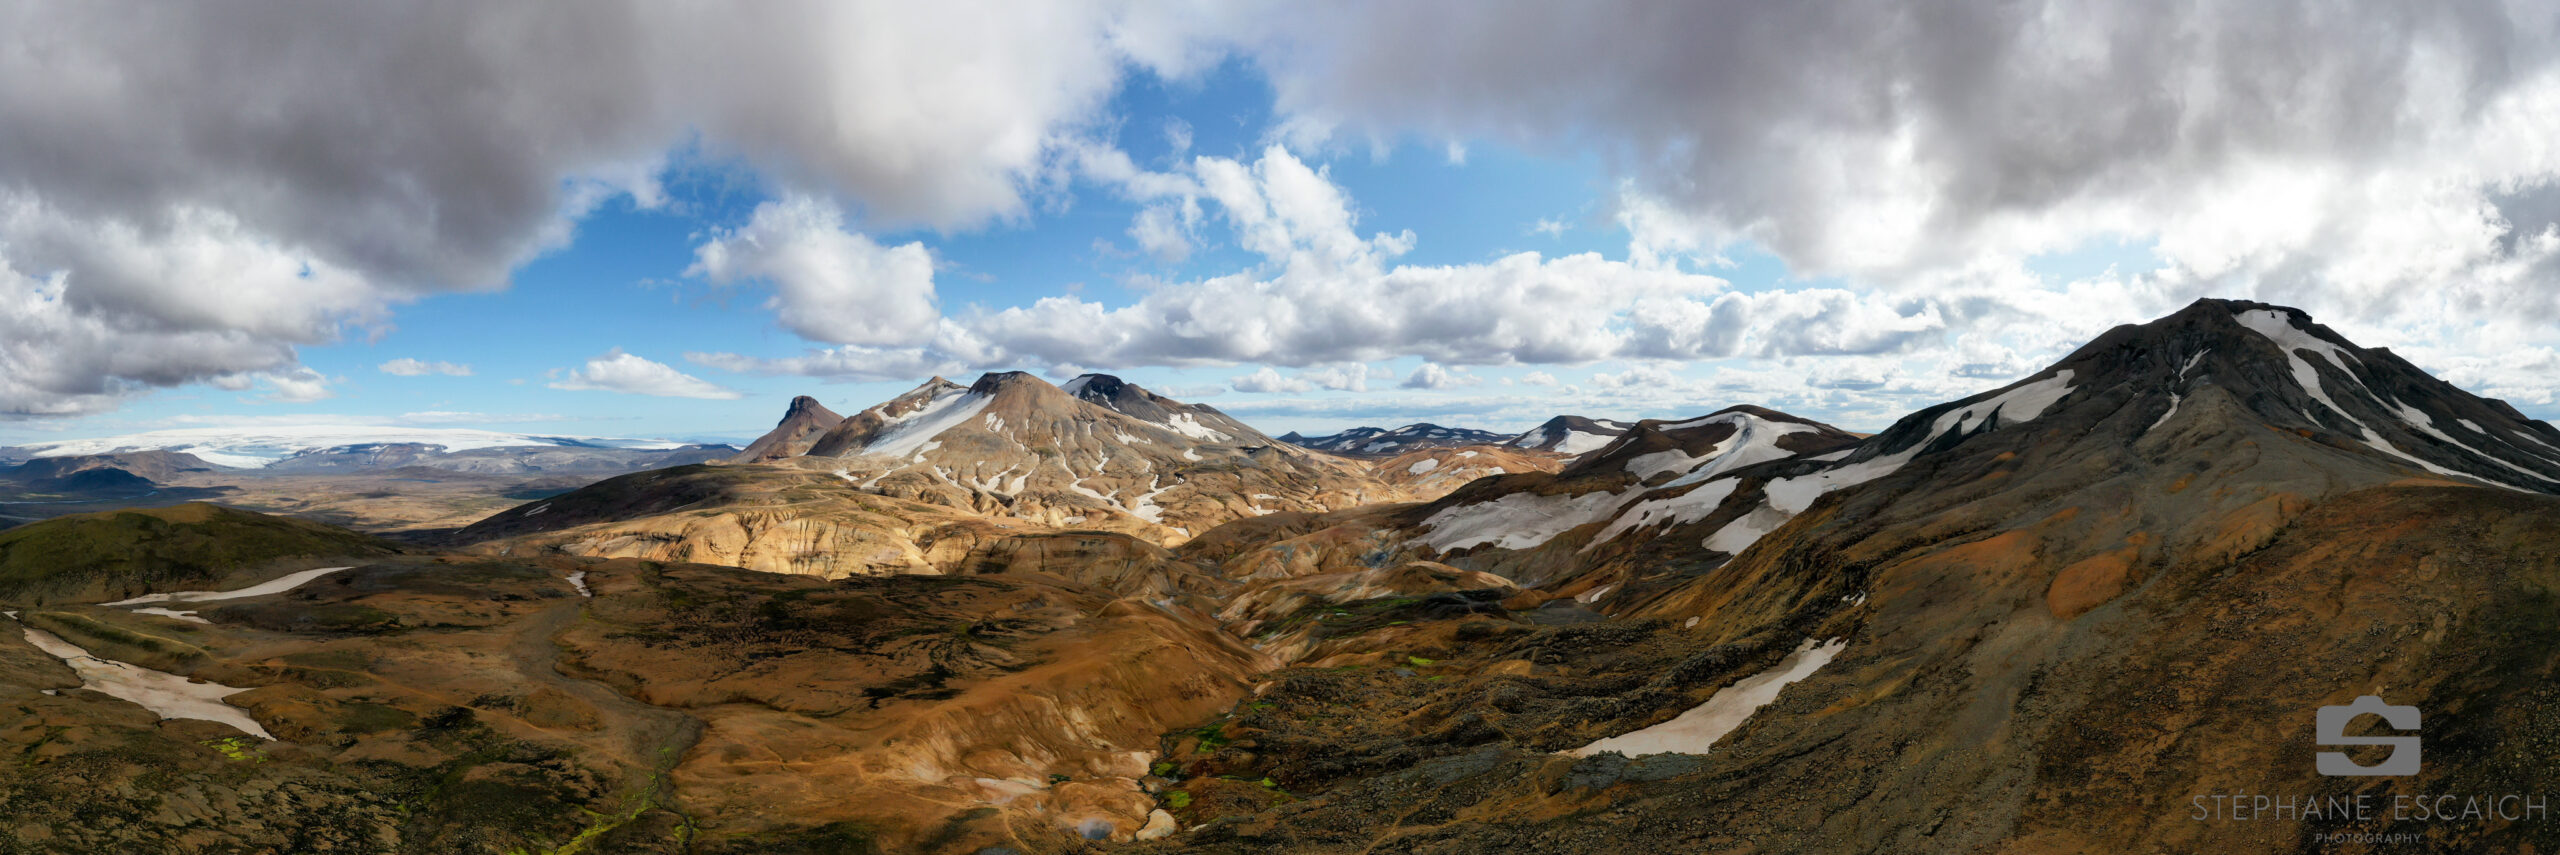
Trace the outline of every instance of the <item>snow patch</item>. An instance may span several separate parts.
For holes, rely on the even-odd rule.
[[[1952,430],[1969,430],[1977,420],[1987,421],[1995,417],[2005,424],[2013,424],[2032,420],[2072,391],[2070,383],[2076,373],[2071,369],[2062,369],[2055,376],[2019,385],[1990,399],[1965,406],[1941,415],[1934,424],[1930,437],[1917,445],[1923,446]]]
[[[1731,479],[1721,479],[1707,483],[1680,495],[1666,498],[1644,500],[1632,506],[1597,535],[1582,551],[1588,551],[1626,531],[1657,525],[1682,525],[1696,522],[1712,514],[1735,490],[1739,482]]]
[[[1178,413],[1164,423],[1167,427],[1182,435],[1201,440],[1216,442],[1224,442],[1232,440],[1232,436],[1201,424],[1192,413]]]
[[[76,672],[85,688],[144,707],[164,719],[196,719],[223,723],[260,739],[273,740],[273,736],[245,712],[219,699],[247,690],[208,682],[196,682],[180,676],[93,656],[88,651],[49,632],[25,626],[24,637],[32,645],[64,662]]]
[[[1578,455],[1603,448],[1615,440],[1615,436],[1567,430],[1563,439],[1554,446],[1555,451],[1570,455]]]
[[[143,607],[133,609],[133,613],[156,615],[194,623],[210,625],[210,621],[199,616],[196,611],[192,610],[183,611],[157,607]]]
[[[1772,480],[1762,488],[1770,507],[1791,516],[1802,512],[1824,493],[1874,480],[1891,474],[1910,462],[1928,442],[1924,440],[1900,452],[1801,476]]]
[[[2354,423],[2362,426],[2327,394],[2316,370],[2299,352],[2307,350],[2325,357],[2344,372],[2351,360],[2360,365],[2360,361],[2341,347],[2313,335],[2295,326],[2286,314],[2270,309],[2242,311],[2234,316],[2238,322],[2272,341],[2286,356],[2297,384],[2313,397],[2334,412]]]
[[[953,391],[932,399],[914,411],[891,420],[890,427],[861,448],[858,454],[895,458],[906,458],[940,447],[935,437],[980,415],[992,400],[992,396],[963,391]]]
[[[1792,518],[1792,515],[1763,504],[1729,523],[1705,539],[1702,545],[1706,548],[1731,555],[1736,555]]]
[[[1773,702],[1784,688],[1807,677],[1834,659],[1845,646],[1845,638],[1819,643],[1809,638],[1771,669],[1746,678],[1713,694],[1706,702],[1666,722],[1623,735],[1602,739],[1566,753],[1572,757],[1614,752],[1630,757],[1667,753],[1707,754],[1715,743],[1745,723],[1758,710]]]
[[[1700,455],[1693,456],[1675,449],[1641,455],[1628,459],[1623,467],[1636,476],[1640,480],[1645,480],[1664,472],[1686,472],[1712,459],[1720,446]]]
[[[2522,474],[2547,482],[2560,483],[2560,480],[2538,473],[2484,452],[2461,441],[2434,426],[2432,418],[2425,412],[2396,401],[2389,401],[2392,407],[2403,421],[2418,430],[2435,438]]]
[[[2370,428],[2364,426],[2362,439],[2369,446],[2415,465],[2434,474],[2473,479],[2520,492],[2538,492],[2475,474],[2456,471],[2430,462],[2401,450]]]
[[[1610,517],[1625,501],[1640,495],[1640,491],[1630,491],[1624,496],[1602,490],[1579,495],[1540,495],[1524,492],[1508,493],[1492,501],[1455,506],[1438,511],[1422,523],[1422,542],[1443,553],[1484,544],[1511,550],[1531,549],[1566,531]]]
[[[351,568],[347,567],[326,567],[302,571],[259,584],[229,591],[188,591],[150,594],[101,604],[112,607],[126,607],[162,603],[219,601],[276,594],[289,591],[317,578]]]
[[[1420,475],[1431,472],[1439,467],[1441,461],[1430,458],[1425,458],[1410,465],[1407,470],[1409,474]]]
[[[593,594],[586,581],[588,571],[581,570],[571,572],[565,579],[572,586],[579,596],[592,598]]]

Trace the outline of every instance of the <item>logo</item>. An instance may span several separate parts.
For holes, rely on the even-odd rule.
[[[2366,715],[2377,715],[2395,730],[2415,732],[2420,726],[2421,714],[2416,706],[2386,704],[2380,697],[2365,695],[2348,705],[2320,707],[2317,713],[2317,744],[2327,746],[2393,746],[2392,754],[2380,763],[2368,766],[2357,763],[2345,752],[2322,751],[2317,754],[2317,771],[2324,776],[2406,776],[2418,774],[2421,768],[2421,741],[2419,736],[2347,736],[2346,729],[2357,719]]]

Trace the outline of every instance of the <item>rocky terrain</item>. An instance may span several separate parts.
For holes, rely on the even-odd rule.
[[[805,398],[740,461],[639,472],[517,506],[431,543],[392,544],[314,524],[213,508],[67,518],[0,534],[0,699],[22,722],[1,733],[0,851],[1617,853],[1624,852],[2547,851],[2560,840],[2549,820],[2334,815],[2197,819],[2194,798],[2240,793],[2335,798],[2551,792],[2560,595],[2560,431],[2277,306],[2209,300],[2149,324],[2118,328],[2016,383],[1917,411],[1872,436],[1749,405],[1613,426],[1562,420],[1505,444],[1432,447],[1361,459],[1284,446],[1222,416],[1098,375],[1057,387],[1019,373],[939,382],[841,419]],[[2322,777],[2314,768],[2313,712],[2369,694],[2425,710],[2425,770],[2411,777]]]

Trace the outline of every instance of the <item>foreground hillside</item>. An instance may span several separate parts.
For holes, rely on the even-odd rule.
[[[1006,455],[1022,424],[1058,439],[1186,413],[1121,385],[946,384],[819,429],[827,414],[796,403],[772,459],[629,475],[483,520],[450,553],[344,558],[345,570],[267,565],[214,578],[136,565],[116,588],[0,596],[18,623],[0,638],[0,700],[28,722],[0,733],[0,757],[39,774],[0,777],[11,845],[34,851],[1607,853],[1642,852],[2546,851],[2560,844],[2560,824],[2494,811],[2498,797],[2560,788],[2551,677],[2560,660],[2560,432],[2276,306],[2207,300],[2155,323],[2120,328],[2011,385],[1924,409],[1869,437],[1756,406],[1625,425],[1572,457],[1516,446],[1426,447],[1395,456],[1413,477],[1479,460],[1558,460],[1552,470],[1487,472],[1429,500],[1261,509],[1177,538],[1124,514],[1079,529],[1009,512],[984,486],[940,490],[961,452]],[[2417,774],[2338,778],[2318,772],[2315,713],[2368,695],[2424,710],[2424,764]],[[2195,813],[2237,794],[2492,805],[2487,815]],[[1342,464],[1314,454],[1149,438],[1176,453],[1144,459],[1158,477],[1282,455],[1284,473]],[[84,541],[46,566],[84,580],[122,545]],[[277,580],[233,599],[189,593],[118,604],[110,597]],[[983,407],[923,437],[900,429],[956,407]],[[253,542],[280,524],[245,515],[226,528]],[[816,456],[828,438],[897,455]],[[2350,735],[2394,732],[2363,718]]]

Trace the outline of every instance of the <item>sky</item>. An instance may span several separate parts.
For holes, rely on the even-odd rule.
[[[707,3],[183,4],[0,2],[0,445],[184,427],[320,423],[442,425],[568,435],[740,441],[764,431],[800,393],[849,414],[926,380],[1021,368],[1057,381],[1096,370],[1232,413],[1273,434],[1424,421],[1514,432],[1561,413],[1625,419],[1690,416],[1748,402],[1870,431],[1911,410],[2015,382],[2112,326],[2155,318],[2208,295],[2278,302],[2540,418],[2560,411],[2560,6],[2493,2],[1893,2],[1271,3]]]

